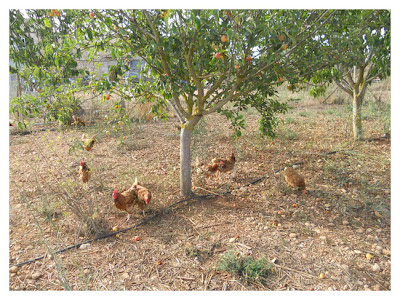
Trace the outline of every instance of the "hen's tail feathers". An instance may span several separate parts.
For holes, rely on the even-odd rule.
[[[132,186],[131,185],[131,189],[135,189],[137,187],[138,183],[137,177],[135,177],[135,180]]]

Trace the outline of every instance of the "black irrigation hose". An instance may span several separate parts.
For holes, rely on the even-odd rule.
[[[43,128],[39,129],[31,130],[26,130],[13,133],[10,133],[10,135],[18,135],[22,136],[31,134],[37,132],[51,131],[55,131],[58,129],[54,128]]]
[[[390,139],[390,134],[386,134],[388,133],[384,134],[384,136],[380,137],[373,138],[366,140],[363,141],[368,142],[369,142],[377,140],[386,139]]]
[[[62,253],[74,248],[78,248],[79,246],[109,237],[121,233],[125,232],[143,225],[147,223],[163,213],[165,211],[172,207],[184,202],[187,202],[193,199],[203,199],[207,198],[216,197],[217,195],[209,193],[205,195],[193,195],[189,197],[174,203],[163,209],[152,216],[133,226],[110,233],[106,234],[102,236],[91,239],[85,241],[54,252],[52,255]],[[27,264],[29,264],[42,259],[46,257],[45,255],[26,261],[16,264],[9,266],[11,267],[16,266],[18,267]],[[263,180],[269,176],[263,176],[241,187],[234,189],[238,189],[252,185],[253,185]],[[368,142],[380,139],[388,139],[387,135],[382,137],[375,138],[365,141]],[[321,154],[323,155],[331,155],[340,152],[340,150],[339,150],[329,152]],[[228,190],[221,195],[222,196],[227,194],[231,194],[232,190]],[[280,168],[282,169],[275,170],[274,173],[282,172],[285,168]],[[292,165],[300,165],[305,162],[297,162]]]

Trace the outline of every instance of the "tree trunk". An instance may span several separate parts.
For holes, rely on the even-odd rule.
[[[17,82],[17,88],[16,95],[17,97],[21,97],[22,95],[22,84],[21,79],[18,73],[16,74]],[[22,112],[19,112],[18,115],[18,122],[23,122],[23,116]]]
[[[180,187],[182,196],[187,197],[192,193],[192,187],[191,172],[192,174],[191,165],[191,151],[190,147],[191,143],[191,137],[192,133],[190,128],[181,128],[180,145]]]
[[[185,197],[192,195],[192,183],[191,152],[191,143],[192,131],[194,127],[198,122],[201,118],[201,116],[194,116],[191,120],[182,126],[180,138],[180,183],[181,195]]]
[[[361,114],[362,100],[361,96],[353,95],[353,132],[354,140],[362,140],[363,138],[363,134],[361,122]]]
[[[17,81],[17,85],[16,96],[19,97],[22,95],[22,91],[21,82],[18,72],[16,75]]]
[[[363,140],[363,134],[361,120],[361,109],[363,101],[368,85],[365,79],[368,77],[369,71],[371,69],[368,69],[365,75],[366,65],[357,67],[356,65],[353,70],[353,78],[349,71],[345,76],[347,76],[347,80],[343,80],[347,84],[342,84],[339,80],[334,79],[337,85],[354,99],[352,101],[353,109],[353,132],[354,140]],[[356,75],[358,70],[358,76]]]

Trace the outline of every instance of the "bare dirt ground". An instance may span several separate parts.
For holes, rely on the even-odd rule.
[[[44,259],[10,269],[9,290],[314,290],[391,290],[390,201],[390,138],[367,142],[352,142],[347,114],[342,106],[299,102],[290,113],[282,117],[286,122],[280,125],[277,138],[272,141],[257,135],[258,115],[250,112],[247,118],[247,130],[239,140],[232,140],[228,122],[222,116],[213,116],[200,123],[193,136],[193,163],[196,156],[207,162],[213,157],[227,157],[233,149],[237,158],[235,179],[225,174],[207,178],[194,172],[193,182],[198,194],[213,193],[215,197],[193,200],[165,209],[171,204],[183,199],[179,194],[179,132],[175,127],[177,120],[120,126],[117,135],[109,124],[76,129],[35,132],[27,135],[10,135],[10,151],[9,262],[10,266],[44,255]],[[130,186],[136,177],[153,192],[153,200],[146,210],[146,217],[163,212],[143,226],[51,256],[49,253],[109,232],[116,226],[121,229],[133,226],[144,218],[139,210],[126,223],[126,214],[113,207],[111,194],[115,188],[122,190]],[[231,250],[236,255],[268,260],[272,265],[272,273],[262,282],[252,281],[216,268],[218,262]],[[305,177],[308,192],[304,195],[286,186],[282,172],[274,171],[301,161],[298,171]],[[78,166],[80,158],[85,158],[93,172],[88,189],[82,189],[78,179]],[[366,138],[382,136],[382,126],[376,118],[366,118],[363,123]],[[97,135],[98,141],[90,153],[74,147],[84,132]],[[250,182],[265,176],[263,180],[246,187]],[[328,156],[323,153],[339,151]],[[221,196],[226,190],[232,193]]]

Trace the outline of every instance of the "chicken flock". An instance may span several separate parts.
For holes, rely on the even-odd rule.
[[[236,160],[234,153],[233,151],[230,156],[226,159],[214,158],[212,159],[210,164],[206,165],[200,161],[200,160],[197,156],[196,159],[196,163],[197,173],[199,174],[204,173],[208,177],[216,173],[216,172],[227,173],[233,173],[234,168]]]
[[[149,189],[141,185],[136,178],[132,186],[127,190],[120,192],[115,188],[112,194],[113,203],[117,209],[124,211],[128,214],[126,221],[129,221],[131,214],[133,214],[136,206],[142,211],[143,216],[145,216],[145,206],[148,205],[152,198],[152,194]],[[229,157],[225,159],[214,157],[209,164],[202,163],[198,157],[196,157],[195,166],[197,174],[202,174],[209,177],[218,173],[227,173],[234,177],[236,169],[235,167],[236,159],[234,152],[232,151]],[[284,177],[288,186],[301,190],[306,194],[306,187],[304,178],[295,171],[293,167],[288,167],[284,169]],[[86,162],[82,159],[79,166],[79,178],[82,183],[83,188],[87,188],[87,184],[91,177],[91,171]],[[96,135],[94,135],[90,138],[87,138],[83,133],[82,138],[83,148],[87,151],[91,151],[93,148],[96,141]]]
[[[144,216],[145,214],[144,209],[146,205],[148,205],[152,197],[151,192],[145,187],[140,184],[136,178],[132,186],[127,190],[120,193],[117,188],[114,190],[112,196],[114,204],[117,209],[122,210],[128,213],[127,221],[129,221],[130,217],[134,212],[134,209],[137,205],[141,210]],[[82,183],[82,188],[88,188],[87,184],[91,177],[91,171],[84,159],[81,159],[79,166],[79,178]],[[84,133],[81,138],[84,150],[88,151],[92,151],[96,141],[96,134],[89,138],[88,139]]]

